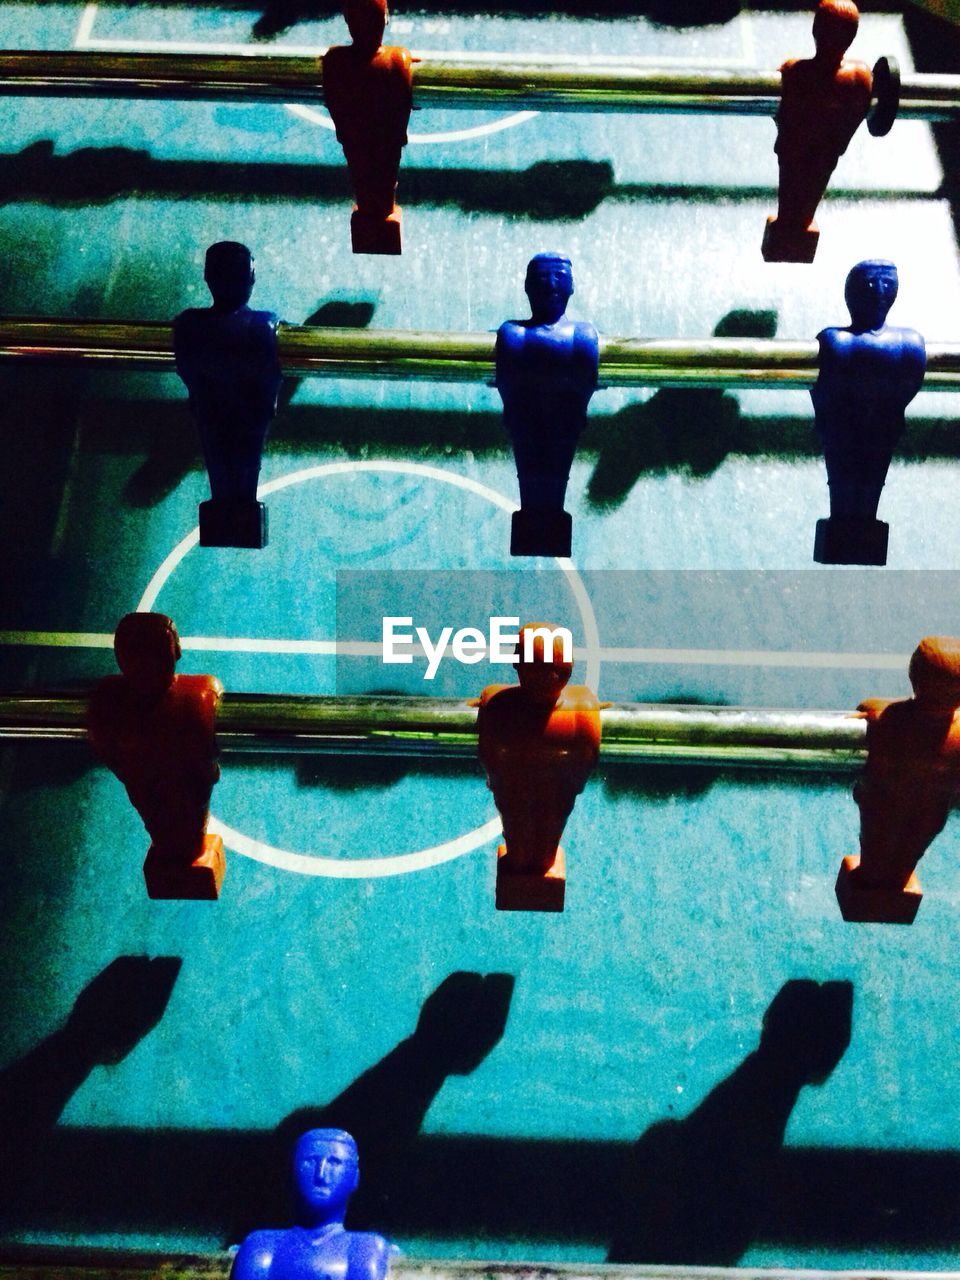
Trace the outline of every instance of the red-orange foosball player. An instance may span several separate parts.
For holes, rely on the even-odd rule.
[[[520,685],[492,685],[483,690],[479,702],[479,754],[502,819],[505,843],[498,848],[496,907],[503,910],[562,911],[564,903],[565,857],[559,842],[566,822],[597,761],[601,736],[600,705],[594,692],[583,686],[568,687],[573,665],[572,654],[564,655],[563,634],[550,624],[528,624],[520,630],[517,671]]]
[[[914,693],[913,699],[864,701],[858,709],[867,721],[868,758],[864,775],[853,792],[861,814],[860,855],[844,858],[837,883],[837,896],[846,921],[909,924],[914,920],[922,895],[914,868],[945,823],[951,806],[960,791],[960,639],[930,636],[922,641],[912,656],[909,673]]]
[[[322,58],[323,94],[347,162],[356,202],[351,221],[353,253],[396,254],[401,253],[401,212],[395,201],[402,148],[407,143],[407,126],[412,106],[412,57],[406,48],[381,45],[387,18],[387,0],[346,0],[343,10],[353,44],[331,47]]]
[[[176,628],[168,617],[154,613],[127,614],[116,628],[114,646],[121,675],[101,680],[91,701],[87,730],[95,752],[123,783],[152,840],[144,866],[148,895],[160,899],[217,899],[225,867],[222,839],[206,833],[212,787],[220,777],[215,736],[215,718],[223,688],[218,679],[204,675],[175,675],[175,667],[182,653]]]
[[[843,57],[858,30],[859,12],[852,0],[820,0],[814,17],[813,32],[816,49],[813,59],[791,59],[781,66],[781,99],[776,119],[778,132],[775,148],[779,164],[778,214],[768,219],[761,250],[766,261],[813,262],[819,236],[814,217],[835,166],[870,108],[873,75],[866,64]]]

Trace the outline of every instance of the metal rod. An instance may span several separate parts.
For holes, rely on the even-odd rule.
[[[491,381],[494,375],[494,336],[490,333],[453,333],[323,328],[283,324],[279,331],[279,355],[285,374],[386,379],[450,381]],[[679,340],[612,337],[600,340],[600,378],[603,386],[687,386],[728,388],[764,386],[802,389],[812,387],[817,375],[817,343],[733,338]],[[100,321],[0,318],[0,360],[50,364],[75,364],[114,369],[168,371],[174,368],[172,329],[168,322],[120,323]],[[960,391],[960,345],[930,344],[924,390]]]
[[[390,1261],[388,1280],[960,1280],[960,1272],[948,1271],[775,1269],[751,1268],[615,1265],[599,1263],[526,1263],[451,1259],[433,1260],[398,1257]],[[7,1245],[0,1254],[0,1280],[200,1280],[228,1280],[234,1255],[226,1252],[203,1254],[165,1254],[96,1248]]]
[[[781,96],[778,71],[653,68],[641,60],[620,56],[555,58],[473,53],[436,55],[418,60],[414,69],[415,105],[466,108],[681,112],[768,115],[775,113]],[[258,102],[322,101],[321,50],[316,56],[155,54],[90,51],[0,51],[0,94],[47,96]],[[898,117],[949,122],[960,118],[960,77],[914,73],[903,79]]]
[[[602,710],[603,739],[601,753],[607,763],[678,763],[754,767],[846,770],[862,764],[866,723],[848,712],[623,703]],[[217,739],[223,753],[324,753],[342,755],[405,755],[413,757],[472,757],[476,751],[476,709],[464,700],[411,697],[372,697],[358,698],[228,694],[223,696],[217,722]],[[84,741],[89,692],[66,695],[37,692],[0,695],[0,739],[24,741]]]

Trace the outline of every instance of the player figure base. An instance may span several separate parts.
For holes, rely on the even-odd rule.
[[[199,505],[199,542],[202,547],[229,547],[253,549],[261,549],[267,545],[267,511],[264,503],[254,500],[209,499]]]
[[[781,226],[777,218],[772,216],[767,218],[762,244],[762,257],[767,262],[813,263],[815,257],[819,239],[819,229],[815,221],[803,230]]]
[[[887,563],[889,527],[887,523],[874,519],[840,518],[826,518],[817,520],[813,561],[823,564],[871,565],[881,566]]]
[[[351,217],[351,238],[353,254],[400,255],[402,251],[401,242],[401,209],[397,205],[385,219],[362,212],[355,205]]]
[[[912,924],[916,916],[923,895],[916,873],[912,873],[903,889],[861,886],[855,873],[861,861],[858,855],[844,857],[836,884],[836,894],[843,919],[847,922],[865,923]]]
[[[156,900],[183,900],[212,901],[218,899],[225,872],[225,857],[222,839],[218,835],[206,834],[203,841],[203,851],[193,862],[188,863],[157,855],[151,845],[143,867],[148,896]]]
[[[567,557],[571,556],[572,534],[572,516],[565,511],[537,511],[520,509],[512,515],[510,551],[511,556],[538,556]]]
[[[554,861],[545,873],[515,872],[507,869],[504,863],[506,845],[498,845],[495,904],[498,911],[562,912],[564,908],[565,892],[565,855],[562,847],[558,847]]]

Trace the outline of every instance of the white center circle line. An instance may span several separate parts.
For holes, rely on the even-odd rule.
[[[413,145],[442,143],[463,141],[490,136],[501,131],[515,127],[536,117],[540,112],[533,110],[522,110],[480,125],[458,130],[453,130],[436,133],[408,133],[408,143]],[[301,104],[284,104],[287,111],[301,119],[334,132],[335,127],[329,115],[324,111]]]
[[[498,816],[465,833],[441,844],[410,853],[360,859],[341,859],[284,850],[240,833],[211,815],[208,830],[220,836],[229,849],[258,862],[303,875],[349,879],[383,877],[419,871],[450,861],[494,840],[502,830]],[[426,464],[385,460],[369,461],[358,460],[319,464],[286,474],[259,487],[257,496],[262,499],[291,486],[331,476],[364,473],[406,474],[433,480],[477,495],[511,516],[519,504],[476,480]],[[596,693],[598,687],[601,663],[599,629],[593,608],[581,576],[570,558],[555,559],[572,592],[580,614],[584,634],[587,669],[584,683]],[[199,527],[195,527],[172,549],[150,579],[135,609],[138,613],[152,610],[165,583],[190,551],[199,544]]]

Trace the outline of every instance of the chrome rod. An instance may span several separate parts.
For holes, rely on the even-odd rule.
[[[849,712],[617,703],[602,710],[603,739],[601,753],[607,763],[634,764],[661,763],[754,767],[846,770],[862,764],[866,723]],[[217,721],[217,740],[223,753],[324,753],[342,755],[405,755],[413,757],[473,756],[476,750],[476,709],[467,701],[413,697],[326,697],[226,694],[222,700]],[[11,741],[84,741],[89,691],[69,695],[35,692],[0,695],[0,739]]]
[[[644,61],[623,56],[563,57],[520,57],[514,54],[463,53],[420,58],[414,66],[415,105],[454,108],[601,110],[750,114],[774,114],[779,103],[780,79],[778,71],[651,67]],[[174,53],[130,53],[97,51],[0,51],[0,94],[47,96],[258,102],[322,101],[321,49],[316,56],[265,55],[255,52],[227,56]],[[960,77],[914,73],[903,78],[899,117],[948,122],[960,118]]]
[[[494,375],[494,334],[344,329],[283,325],[279,329],[279,355],[285,374],[386,379],[449,381],[491,381]],[[736,388],[760,386],[803,389],[812,386],[817,374],[817,342],[726,338],[686,340],[611,337],[600,339],[600,376],[602,386],[682,386]],[[168,322],[130,323],[29,318],[0,318],[0,360],[50,364],[76,364],[115,369],[168,371],[174,367],[172,329]],[[930,343],[924,390],[960,391],[960,345]]]
[[[960,1271],[913,1271],[888,1269],[840,1270],[668,1265],[650,1266],[595,1263],[508,1262],[467,1259],[417,1259],[401,1255],[390,1260],[388,1280],[960,1280]],[[5,1245],[0,1253],[0,1280],[228,1280],[234,1257],[232,1253],[179,1254],[99,1248],[28,1245]]]
[[[401,1255],[390,1260],[388,1280],[960,1280],[960,1271],[844,1270],[662,1265],[649,1266],[595,1263],[518,1262],[466,1259],[418,1259]],[[5,1245],[0,1252],[0,1280],[227,1280],[234,1260],[232,1253],[178,1254],[101,1248],[30,1245]]]

